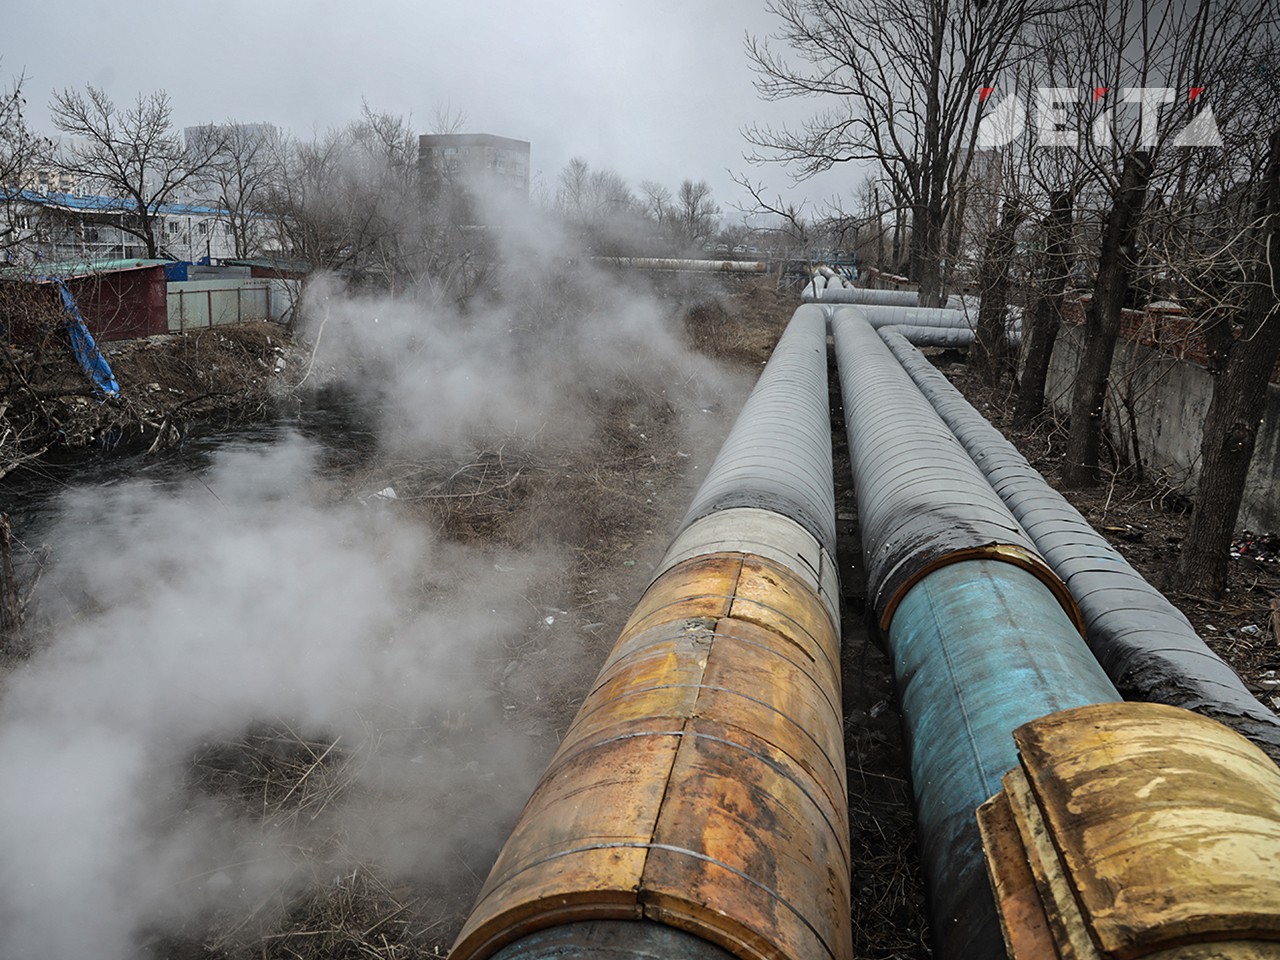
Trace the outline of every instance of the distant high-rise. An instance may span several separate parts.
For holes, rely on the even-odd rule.
[[[425,185],[461,184],[474,188],[490,184],[528,196],[530,142],[487,134],[436,134],[419,136],[419,175]]]
[[[233,135],[242,144],[256,147],[268,143],[278,135],[277,127],[268,123],[232,123],[230,124],[209,124],[187,127],[183,130],[185,147],[189,154],[200,152],[197,148],[211,140],[224,141]]]

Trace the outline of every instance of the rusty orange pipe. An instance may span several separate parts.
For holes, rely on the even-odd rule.
[[[647,920],[688,932],[741,958],[851,958],[848,833],[837,628],[828,608],[811,584],[779,562],[730,551],[681,561],[652,584],[635,610],[503,850],[453,951],[452,960],[485,960],[506,946],[550,926],[596,920]]]

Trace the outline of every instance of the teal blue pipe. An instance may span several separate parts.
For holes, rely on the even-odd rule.
[[[1050,591],[1033,574],[999,560],[976,559],[943,566],[911,586],[895,613],[888,634],[910,752],[921,858],[929,886],[936,956],[972,960],[1003,960],[1005,952],[988,885],[974,809],[1001,789],[1001,777],[1018,763],[1011,732],[1023,723],[1067,708],[1122,699]]]

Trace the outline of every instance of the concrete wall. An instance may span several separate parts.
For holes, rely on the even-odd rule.
[[[1140,452],[1147,466],[1165,473],[1180,490],[1194,494],[1199,470],[1203,422],[1211,400],[1213,380],[1205,367],[1122,339],[1114,355],[1109,397],[1131,397]],[[1280,387],[1272,383],[1268,389],[1266,409],[1236,526],[1263,532],[1280,530]],[[1083,330],[1066,324],[1058,335],[1045,392],[1054,408],[1064,413],[1068,411]],[[1122,405],[1109,401],[1108,412],[1114,437],[1130,442],[1129,418]]]

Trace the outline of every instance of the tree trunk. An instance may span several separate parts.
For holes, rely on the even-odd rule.
[[[941,267],[941,245],[943,237],[942,211],[936,203],[918,204],[913,211],[912,237],[913,277],[917,282],[919,291],[919,305],[923,307],[936,307],[940,305],[942,284]]]
[[[1026,423],[1041,413],[1045,403],[1045,386],[1052,353],[1060,327],[1066,287],[1070,271],[1070,240],[1072,228],[1072,196],[1070,191],[1062,190],[1051,193],[1047,231],[1045,265],[1046,278],[1040,289],[1024,331],[1027,341],[1026,352],[1015,405],[1015,418],[1020,423]]]
[[[1250,295],[1244,312],[1242,336],[1230,345],[1225,370],[1215,374],[1212,397],[1203,428],[1201,450],[1202,464],[1195,503],[1175,575],[1176,590],[1185,593],[1218,598],[1226,588],[1230,544],[1266,402],[1268,384],[1280,352],[1280,320],[1276,316],[1278,292],[1273,284],[1280,268],[1280,240],[1276,222],[1280,212],[1280,128],[1271,137],[1264,189],[1259,205],[1263,220],[1260,242],[1261,254],[1254,266]]]
[[[1100,480],[1100,456],[1107,384],[1121,324],[1121,312],[1132,274],[1134,237],[1152,170],[1151,156],[1148,151],[1132,151],[1125,157],[1124,166],[1103,234],[1098,274],[1091,302],[1085,312],[1085,339],[1075,379],[1071,408],[1071,421],[1062,481],[1067,487],[1088,487]]]
[[[1002,204],[1001,219],[988,236],[979,270],[978,280],[981,299],[979,307],[976,334],[970,361],[978,375],[988,384],[994,386],[1002,380],[1010,355],[1007,320],[1010,264],[1015,250],[1015,233],[1019,217],[1017,203],[1011,198],[1006,198]]]
[[[892,241],[892,264],[891,273],[901,273],[902,250],[903,215],[900,205],[895,208]]]
[[[0,513],[0,651],[17,643],[20,638],[21,616],[19,606],[18,593],[12,561],[12,546],[10,522],[7,514]]]

